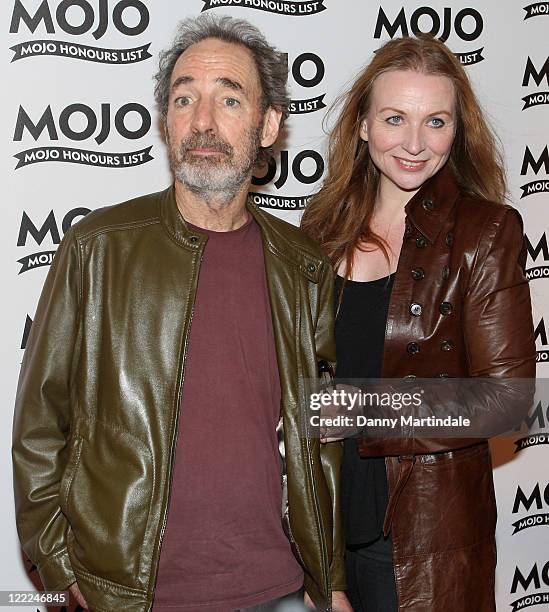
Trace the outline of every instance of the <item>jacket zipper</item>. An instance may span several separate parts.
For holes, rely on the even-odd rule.
[[[326,555],[327,545],[324,533],[325,533],[318,501],[318,496],[314,481],[314,471],[311,454],[310,440],[306,438],[305,443],[307,450],[309,473],[313,495],[313,500],[317,521],[317,526],[319,533],[322,548],[321,557],[324,562],[327,592],[327,611],[331,611],[331,585],[330,566]]]
[[[188,340],[194,316],[196,296],[201,265],[203,258],[205,243],[200,252],[200,256],[198,270],[196,274],[195,285],[193,289],[191,312],[186,332],[183,339],[182,359],[179,371],[181,378],[178,390],[176,403],[175,407],[176,415],[175,427],[170,450],[170,456],[168,480],[168,496],[159,538],[158,549],[159,549],[158,560],[156,564],[153,594],[153,598],[149,610],[151,610],[154,602],[154,597],[158,575],[158,570],[165,529],[166,527],[171,499],[173,468],[175,457],[175,449],[178,438],[179,430],[182,391],[185,377],[185,365],[188,348]]]
[[[301,442],[301,449],[305,445],[306,451],[309,477],[313,501],[316,517],[316,523],[322,548],[321,553],[321,558],[324,566],[326,594],[327,598],[327,610],[331,612],[331,584],[330,567],[327,556],[327,547],[322,519],[318,501],[318,496],[314,480],[314,469],[309,436],[305,434],[305,440]],[[297,350],[298,370],[301,374],[303,370],[301,352]],[[302,402],[298,400],[300,416],[306,421],[308,415],[304,415]],[[301,301],[298,293],[298,301],[296,305],[298,312],[301,307]],[[299,326],[301,326],[301,317],[299,317]],[[298,395],[301,395],[298,389]]]

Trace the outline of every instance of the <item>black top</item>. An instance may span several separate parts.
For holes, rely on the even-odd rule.
[[[336,321],[337,379],[380,378],[388,308],[394,275],[383,278],[368,282],[346,281],[343,290],[343,297]],[[375,542],[375,552],[391,554],[391,543],[382,537],[383,523],[388,500],[388,489],[384,457],[359,458],[356,439],[347,439],[344,443],[344,451],[342,471],[342,510],[347,547],[358,548]],[[342,277],[336,277],[336,309],[343,282]]]

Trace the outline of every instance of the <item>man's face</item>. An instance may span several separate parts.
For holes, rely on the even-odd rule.
[[[207,199],[213,195],[219,195],[228,200],[232,199],[246,181],[250,179],[260,146],[270,146],[277,137],[280,114],[270,108],[264,115],[261,111],[261,87],[255,62],[249,50],[242,46],[213,39],[207,39],[190,47],[179,57],[171,76],[171,87],[166,125],[171,167],[177,179],[191,191]]]

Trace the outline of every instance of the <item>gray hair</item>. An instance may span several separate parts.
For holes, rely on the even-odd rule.
[[[288,67],[287,55],[270,46],[259,30],[247,21],[226,16],[216,17],[209,14],[183,20],[179,25],[174,41],[169,48],[160,53],[159,69],[154,78],[156,82],[154,90],[155,100],[164,122],[167,116],[170,90],[170,82],[174,67],[181,54],[191,46],[209,38],[214,38],[226,42],[244,46],[251,52],[256,65],[262,90],[261,109],[262,114],[270,107],[282,112],[281,127],[289,114],[289,97],[287,89]]]

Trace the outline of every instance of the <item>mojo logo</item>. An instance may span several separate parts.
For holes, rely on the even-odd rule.
[[[478,39],[482,32],[484,25],[482,16],[476,8],[469,7],[461,9],[454,16],[452,7],[443,7],[442,14],[430,6],[423,6],[418,8],[407,18],[405,8],[401,8],[397,15],[391,20],[380,5],[373,38],[381,38],[384,30],[390,38],[410,35],[410,31],[414,34],[427,33],[437,37],[444,43],[453,32],[463,41],[470,42]],[[455,53],[461,63],[465,65],[477,63],[485,59],[482,55],[483,47],[473,51]]]
[[[325,66],[323,60],[316,54],[307,52],[303,53],[296,57],[292,64],[291,73],[294,81],[299,85],[305,88],[311,88],[315,87],[321,83],[325,75]],[[291,100],[288,111],[292,114],[302,114],[314,112],[326,107],[324,101],[325,93],[312,98]]]
[[[290,156],[288,150],[281,150],[278,164],[274,157],[270,158],[266,172],[262,177],[254,176],[251,184],[263,186],[273,181],[274,186],[279,189],[287,182],[290,170],[294,178],[301,184],[310,185],[320,180],[324,172],[324,159],[316,150],[303,150],[296,154],[290,164]],[[281,196],[255,192],[250,192],[249,199],[257,205],[262,207],[283,210],[297,210],[304,209],[311,196]],[[278,178],[274,181],[277,174],[278,168],[280,168]]]
[[[549,432],[547,430],[549,426],[549,404],[544,407],[540,400],[530,411],[525,417],[522,424],[517,429],[517,431],[523,430],[524,426],[530,434],[515,441],[515,454],[527,448],[544,444],[549,444]]]
[[[549,175],[549,150],[547,144],[539,156],[540,157],[535,157],[528,146],[526,146],[521,169],[520,176],[525,176],[530,168],[536,176],[543,167],[545,175]],[[520,187],[522,190],[521,199],[533,194],[543,192],[549,192],[549,179],[544,179],[532,181]]]
[[[547,330],[543,319],[542,317],[534,331],[535,339],[537,343],[538,339],[542,346],[542,350],[538,350],[536,360],[539,363],[549,362],[549,351]]]
[[[277,14],[292,16],[299,16],[315,14],[325,11],[324,0],[304,0],[291,2],[276,0],[201,0],[205,3],[201,12],[220,7],[230,7],[234,6],[238,7],[255,9]]]
[[[538,3],[531,4],[525,7],[526,15],[524,16],[524,20],[534,17],[542,15],[549,15],[549,2],[536,2]]]
[[[47,34],[57,35],[56,27],[64,32],[73,36],[92,35],[95,40],[102,38],[106,32],[111,22],[118,32],[126,36],[137,36],[146,31],[150,21],[150,15],[147,6],[140,0],[122,0],[109,7],[109,0],[63,0],[58,3],[55,13],[51,10],[48,0],[43,0],[34,13],[28,10],[22,0],[15,0],[10,27],[10,34],[18,34],[22,28],[34,34],[41,25]],[[149,51],[150,43],[137,47],[120,49],[102,48],[78,43],[52,39],[37,39],[19,43],[9,48],[14,52],[11,62],[25,58],[44,55],[65,57],[109,64],[127,64],[139,62],[152,57]]]
[[[130,140],[142,139],[149,131],[151,126],[151,115],[145,107],[137,103],[124,104],[114,112],[109,103],[101,104],[98,112],[83,103],[75,103],[64,108],[59,114],[57,120],[50,105],[34,120],[21,105],[19,108],[14,134],[13,142],[21,142],[26,133],[35,141],[39,140],[46,131],[50,141],[58,141],[60,132],[67,139],[78,142],[93,138],[98,145],[103,144],[110,134],[113,126],[121,137]],[[32,164],[50,161],[72,163],[111,168],[131,167],[143,164],[154,159],[150,154],[152,147],[127,153],[106,153],[68,147],[44,146],[22,151],[13,156],[18,160],[16,169]]]
[[[535,246],[533,244],[527,235],[525,235],[525,242],[529,259],[535,264],[540,256],[544,265],[537,265],[526,269],[525,274],[527,279],[530,280],[542,278],[549,278],[549,248],[545,231]]]
[[[41,225],[35,225],[25,211],[23,211],[17,243],[17,247],[26,247],[28,238],[32,238],[35,244],[40,247],[48,235],[53,245],[59,245],[61,238],[57,221],[53,210],[51,210],[44,221]],[[18,260],[21,265],[20,274],[36,268],[51,265],[55,251],[53,250],[47,250],[33,253]],[[91,211],[87,208],[80,207],[72,209],[66,213],[62,220],[61,227],[63,235],[65,234],[75,221],[85,216]]]
[[[549,483],[544,487],[543,494],[539,483],[537,483],[530,494],[526,495],[520,485],[518,485],[513,506],[512,513],[515,514],[522,512],[529,513],[535,510],[540,511],[545,509],[548,512],[531,514],[513,523],[514,530],[512,535],[529,528],[544,525],[549,525]]]
[[[522,84],[523,87],[529,87],[531,79],[539,87],[544,79],[549,87],[549,55],[545,60],[545,62],[539,71],[529,56],[527,59]],[[524,105],[522,109],[523,110],[542,104],[549,104],[549,91],[544,92],[537,92],[531,93],[522,98]]]
[[[549,560],[540,570],[536,562],[528,573],[522,571],[520,567],[516,566],[511,588],[511,594],[516,594],[519,588],[523,591],[533,590],[538,591],[549,586]],[[539,593],[539,592],[526,595],[511,603],[512,608],[512,612],[536,605],[549,603],[549,592]]]

